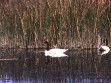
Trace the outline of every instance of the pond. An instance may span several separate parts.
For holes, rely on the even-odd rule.
[[[5,55],[9,57],[10,55],[12,57],[11,53],[9,52],[3,54],[2,52],[0,56],[2,56],[0,60],[0,83],[111,83],[111,60],[110,53],[101,57],[101,61],[99,56],[96,50],[78,50],[74,51],[70,51],[68,54],[69,57],[55,58],[48,57],[44,56],[44,53],[38,53],[22,52],[22,54],[18,54],[17,58],[19,59],[4,59],[3,59]],[[11,50],[12,54],[16,54],[12,51]],[[14,56],[13,56],[14,58],[16,57]]]

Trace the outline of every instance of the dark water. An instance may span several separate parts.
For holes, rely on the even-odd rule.
[[[55,58],[45,57],[43,53],[36,54],[26,53],[22,55],[18,55],[20,56],[18,60],[0,60],[0,83],[111,83],[111,63],[110,54],[106,55],[101,57],[101,62],[99,59],[99,54],[98,56],[97,52],[88,50],[80,50],[78,51],[71,51],[68,53],[69,57],[57,58]],[[0,56],[2,56],[1,54]]]

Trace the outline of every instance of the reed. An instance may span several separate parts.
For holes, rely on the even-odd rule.
[[[59,47],[68,48],[76,47],[80,46],[84,48],[91,47],[92,43],[93,44],[95,48],[97,46],[98,36],[99,34],[102,38],[106,38],[109,39],[109,43],[111,40],[111,28],[110,30],[111,25],[110,20],[111,22],[111,15],[110,17],[111,9],[111,1],[103,2],[103,0],[85,0],[81,1],[73,0],[44,0],[46,1],[38,0],[11,0],[8,2],[0,2],[0,17],[1,15],[0,22],[0,45],[7,44],[11,47],[16,46],[24,47],[37,48],[43,46],[43,41],[48,39],[51,43],[51,45],[58,44]]]

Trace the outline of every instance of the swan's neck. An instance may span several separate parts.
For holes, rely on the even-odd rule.
[[[48,52],[49,48],[49,43],[46,43],[46,49]]]
[[[108,45],[108,39],[104,39],[103,42],[104,42],[107,47]]]

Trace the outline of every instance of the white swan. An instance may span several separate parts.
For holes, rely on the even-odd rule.
[[[51,49],[47,51],[46,49],[45,52],[45,56],[56,57],[64,57],[68,55],[64,54],[64,52],[65,52],[69,49],[65,49],[53,48],[55,49]]]
[[[102,40],[99,33],[98,38],[98,53],[100,53],[100,55],[104,55],[110,52],[110,48],[108,46],[108,39],[107,38],[103,39]],[[102,44],[104,45],[101,45]]]
[[[69,49],[63,49],[57,48],[49,49],[49,44],[46,40],[45,43],[47,47],[46,49],[48,50],[45,50],[45,56],[56,57],[64,57],[69,56],[64,53]]]
[[[101,56],[102,55],[109,53],[110,49],[108,46],[100,46],[99,51],[101,52]]]

